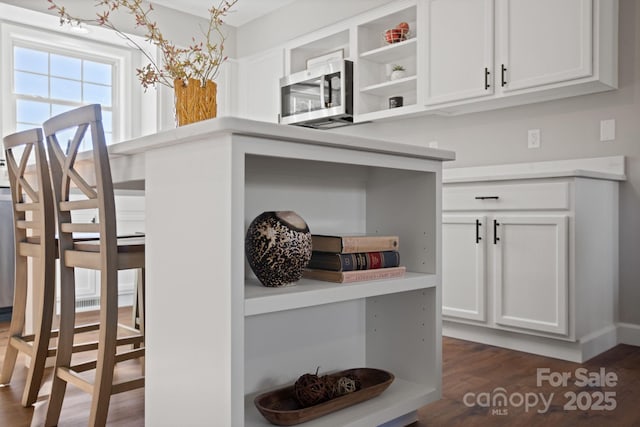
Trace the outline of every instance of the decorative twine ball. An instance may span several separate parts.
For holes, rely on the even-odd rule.
[[[309,407],[326,401],[330,399],[330,391],[327,386],[326,382],[315,374],[304,374],[298,378],[294,385],[294,393],[296,398],[302,407]]]
[[[352,379],[345,376],[338,379],[336,384],[334,393],[337,397],[345,394],[351,393],[357,390],[356,385],[356,380]]]
[[[304,219],[292,211],[272,211],[262,213],[252,221],[247,231],[245,239],[245,254],[252,270],[263,285],[269,287],[280,287],[290,285],[299,280],[311,257],[312,249],[310,231]]]

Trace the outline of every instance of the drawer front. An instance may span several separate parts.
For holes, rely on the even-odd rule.
[[[480,210],[558,210],[570,208],[569,191],[569,182],[548,182],[546,183],[532,183],[497,185],[492,184],[486,185],[450,186],[445,184],[443,188],[443,211]]]

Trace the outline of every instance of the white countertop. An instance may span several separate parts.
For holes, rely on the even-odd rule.
[[[443,183],[454,183],[507,180],[564,177],[580,177],[621,181],[626,181],[624,156],[604,157],[521,163],[485,166],[454,168],[443,169]]]
[[[401,155],[407,157],[421,158],[435,160],[455,160],[455,153],[451,151],[368,138],[338,134],[332,132],[288,125],[283,125],[237,118],[233,117],[221,117],[207,120],[112,145],[108,149],[111,156],[135,154],[157,148],[184,143],[193,140],[201,140],[209,136],[217,136],[223,134],[233,134],[319,145],[353,149],[362,151]]]

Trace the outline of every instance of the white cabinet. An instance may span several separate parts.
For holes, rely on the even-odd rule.
[[[493,229],[493,239],[490,243],[494,249],[493,264],[493,289],[495,293],[495,325],[568,335],[568,240],[567,215],[544,216],[540,215],[516,216],[495,216],[491,222]]]
[[[425,103],[429,105],[487,96],[494,94],[493,72],[494,54],[494,0],[426,0],[426,7],[424,12],[426,16],[424,52],[427,62],[425,83],[426,96]]]
[[[247,119],[278,123],[280,93],[279,80],[284,74],[283,48],[276,48],[248,57],[242,58],[237,61],[237,91],[238,97],[237,116]]]
[[[204,124],[185,137],[179,129],[145,138],[147,151],[141,154],[136,140],[129,146],[133,157],[145,154],[146,208],[151,214],[146,218],[147,244],[147,280],[154,285],[146,300],[149,315],[146,368],[146,422],[150,425],[209,425],[215,412],[216,425],[258,427],[270,425],[254,406],[255,395],[294,382],[303,373],[316,371],[326,372],[353,367],[370,367],[388,370],[396,376],[392,385],[379,397],[319,418],[308,425],[366,427],[385,424],[441,397],[441,161],[454,156],[449,152],[300,128],[222,117]],[[265,288],[255,278],[246,264],[244,241],[248,225],[260,213],[272,210],[293,210],[303,217],[314,234],[341,231],[399,235],[401,259],[408,273],[397,279],[338,284],[302,278],[294,287]],[[185,356],[175,345],[176,333],[185,342],[198,342],[195,363],[183,363],[177,375],[167,375],[167,368]],[[194,210],[205,213],[207,221],[171,221],[183,212],[174,196],[184,190]],[[175,389],[187,379],[190,384],[183,399],[176,399]],[[175,331],[175,315],[190,327]],[[171,165],[181,165],[179,173],[166,174]],[[128,143],[123,144],[120,153],[128,153]]]
[[[499,51],[495,70],[499,75],[495,82],[506,92],[514,91],[578,79],[592,75],[593,37],[596,27],[592,23],[594,0],[538,0],[534,1],[510,0],[498,0],[499,7],[497,23],[497,40]]]
[[[457,114],[501,108],[614,89],[617,87],[618,0],[546,0],[536,1],[514,0],[398,0],[291,41],[285,45],[285,75],[306,69],[306,60],[339,50],[354,63],[354,122],[364,122],[427,113]],[[406,40],[388,44],[385,40],[385,31],[395,27],[401,22],[409,23],[410,31]],[[390,70],[395,63],[406,68],[405,78],[390,80]],[[403,97],[403,107],[389,109],[389,97]]]
[[[443,223],[443,315],[452,318],[486,322],[486,299],[488,282],[494,299],[494,321],[496,327],[515,327],[527,331],[556,333],[562,335],[568,334],[568,315],[567,294],[568,290],[567,225],[567,216],[513,215],[494,216],[489,213],[472,216],[456,215],[444,215]]]
[[[615,341],[615,308],[617,295],[618,199],[618,180],[625,175],[588,174],[589,165],[597,168],[596,159],[587,159],[585,164],[571,163],[559,173],[545,171],[548,162],[521,165],[514,165],[513,179],[496,167],[467,168],[471,171],[465,178],[454,178],[443,187],[443,334],[451,336],[580,362],[608,349]],[[624,164],[619,158],[601,158],[601,171],[613,164]]]
[[[618,0],[570,0],[559,2],[553,0],[533,1],[511,0],[425,0],[427,21],[425,25],[426,41],[425,52],[427,63],[425,74],[427,110],[456,114],[512,106],[613,89],[617,87],[617,27]]]
[[[486,267],[485,262],[486,240],[486,216],[443,215],[443,241],[442,245],[443,263],[443,287],[443,315],[458,318],[485,322],[486,318]]]

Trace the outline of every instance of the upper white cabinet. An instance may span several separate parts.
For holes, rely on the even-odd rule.
[[[279,80],[284,74],[284,53],[282,48],[278,48],[240,59],[237,63],[237,78],[239,102],[237,108],[237,113],[239,117],[268,122],[278,123],[280,91],[279,86]]]
[[[281,76],[307,69],[307,60],[338,53],[354,62],[354,122],[363,122],[410,115],[431,113],[452,115],[507,107],[615,89],[617,85],[618,53],[618,0],[398,0],[290,41],[274,51],[239,60],[241,116],[254,119],[276,121],[279,102],[278,80]],[[400,23],[407,23],[410,31],[403,39],[390,43],[385,38],[386,31],[396,28]],[[406,69],[403,78],[391,79],[391,71],[395,64]],[[402,106],[391,108],[391,97],[402,97]]]
[[[613,89],[617,87],[617,31],[618,2],[598,0],[537,1],[521,0],[424,0],[427,20],[425,52],[427,65],[424,76],[426,83],[426,110],[455,114],[506,107]]]
[[[514,91],[588,77],[593,74],[592,60],[593,56],[592,38],[597,32],[592,22],[594,1],[590,0],[538,0],[534,1],[516,0],[498,0],[497,39],[499,54],[495,69],[498,74],[496,81],[505,92]]]
[[[435,104],[494,95],[493,71],[494,55],[494,0],[426,0],[425,5],[426,28],[424,45],[427,67],[425,74],[426,104]]]

